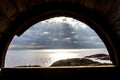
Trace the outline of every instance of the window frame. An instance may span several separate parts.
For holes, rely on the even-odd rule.
[[[97,38],[99,38],[101,40],[100,38],[94,30],[89,27],[89,26],[82,22],[77,20],[70,17],[64,17],[64,16],[60,16],[60,17],[53,17],[54,18],[46,19],[45,21],[38,22],[30,27],[31,28],[31,27],[33,28],[36,27],[38,29],[38,26],[41,27],[41,26],[39,26],[41,22],[45,22],[46,25],[46,22],[51,21],[56,19],[60,19],[63,18],[68,20],[68,19],[75,20],[76,21],[76,23],[81,23],[81,26],[83,24],[84,26],[86,26],[87,29],[89,29],[90,31],[93,32],[93,35],[96,35]],[[99,66],[99,67],[106,67],[107,66],[107,67],[114,67],[114,65],[111,63],[109,65],[106,63],[106,65],[97,65],[97,66],[95,66],[93,65],[93,66],[84,66],[85,67],[87,68],[87,67],[98,67]],[[11,66],[12,67],[14,68],[14,67],[19,67],[20,68],[20,67],[22,68],[22,67],[32,67],[32,64],[27,64],[27,65],[25,64],[24,65],[20,65],[18,60],[18,65],[15,66],[15,65]],[[36,67],[40,67],[40,66],[42,67],[45,67],[45,66],[42,66],[38,64],[35,65]],[[55,21],[55,23],[61,23],[61,24],[65,22],[59,22],[59,21]],[[58,67],[59,68],[59,67],[63,67],[66,68],[66,66],[60,66],[58,65],[58,66],[56,66],[56,68]],[[29,37],[29,39],[34,38],[34,36],[33,35],[35,34],[33,33],[33,35],[31,37]],[[77,68],[78,66],[67,66],[69,68],[69,67],[73,67],[74,68],[76,67]],[[50,25],[48,26],[50,29],[51,30],[51,28],[54,28],[54,27],[52,27]],[[26,49],[31,50],[31,49],[35,49],[35,48],[26,48]],[[28,33],[27,30],[24,32],[24,34],[27,34]],[[81,49],[77,47],[77,48],[73,48],[74,51],[75,49]],[[68,22],[66,24],[72,25],[72,23],[68,23]],[[99,52],[100,54],[104,54],[104,52]],[[103,47],[103,49],[105,49],[106,51],[108,51],[106,50],[106,47]],[[85,48],[85,49],[93,49],[93,48]],[[37,37],[39,37],[39,38],[43,38],[37,35]],[[45,30],[46,32],[49,32],[48,28],[47,31]],[[40,30],[43,29],[43,27],[42,28],[39,28]],[[54,34],[57,34],[57,33],[54,33],[54,31],[52,31]],[[8,66],[5,66],[5,68],[8,68]],[[79,66],[79,68],[83,67],[83,66]],[[28,29],[29,30],[32,31],[32,29]],[[96,55],[96,54],[91,54],[91,55]],[[72,27],[72,30],[75,26]],[[76,30],[73,31],[76,33]],[[79,35],[79,33],[76,34],[76,35]],[[102,44],[105,44],[101,41]],[[109,53],[105,55],[108,55],[109,56]],[[38,49],[40,50],[39,48],[37,48],[37,51]],[[74,58],[78,58],[78,57],[74,57]],[[98,47],[100,46],[96,47],[97,48],[99,49]],[[22,48],[22,49],[20,49],[21,50],[23,49],[23,50],[25,50]],[[89,33],[86,33],[86,34],[89,34]],[[49,36],[52,36],[52,35],[49,35]],[[92,36],[89,36],[89,37],[92,37]],[[16,37],[14,39],[19,37]],[[50,48],[47,48],[47,50]],[[51,50],[55,48],[52,48]],[[50,66],[50,67],[53,67],[53,66]],[[33,30],[34,32],[36,31]],[[44,33],[42,32],[41,34]],[[21,36],[24,35],[22,34]],[[60,28],[58,27],[58,29]],[[20,40],[21,38],[19,38]],[[22,41],[23,43],[24,41]],[[62,50],[63,48],[61,48]],[[82,49],[84,49],[83,47]],[[107,52],[105,52],[106,54]],[[58,60],[60,60],[59,58]],[[44,23],[41,23],[44,24]],[[52,23],[49,23],[52,24]],[[46,27],[46,26],[43,26]],[[81,27],[84,28],[84,27]],[[86,31],[85,29],[84,30]],[[65,34],[64,32],[63,33]],[[14,40],[13,40],[14,43]],[[92,40],[89,40],[92,41]],[[63,42],[62,45],[63,45]],[[44,44],[43,44],[44,47]],[[89,56],[90,54],[88,55]],[[37,25],[35,26],[35,25]],[[51,33],[51,31],[50,32]],[[63,38],[63,36],[62,37]],[[45,42],[46,43],[46,41]],[[27,43],[25,42],[25,43]],[[43,55],[41,54],[41,55]],[[58,57],[60,56],[60,55]],[[68,56],[70,56],[68,55]],[[86,56],[88,56],[86,55]],[[8,57],[6,56],[6,57]],[[23,58],[21,57],[21,58]],[[13,58],[13,59],[15,59]],[[67,59],[65,58],[65,59]],[[73,59],[71,58],[71,59]],[[7,60],[7,61],[9,61]],[[33,66],[34,67],[34,65]],[[49,66],[48,67],[49,68]],[[54,23],[53,23],[54,24]],[[66,26],[65,26],[66,27]],[[79,26],[80,27],[80,26]],[[50,27],[51,27],[51,28]],[[46,29],[46,28],[45,28]],[[78,29],[78,28],[77,28]],[[80,29],[80,28],[79,28]],[[61,30],[61,29],[60,29]],[[56,32],[56,31],[55,31]],[[88,37],[88,36],[87,36]],[[21,43],[21,42],[20,42]],[[33,43],[34,43],[34,42]],[[59,43],[59,42],[58,42]],[[96,44],[97,45],[97,44]],[[105,46],[105,45],[104,45]],[[95,47],[94,48],[95,48]],[[57,49],[57,48],[56,48]],[[59,49],[59,48],[58,48]],[[70,48],[71,49],[71,48]],[[100,48],[101,49],[101,48]],[[19,50],[19,49],[18,49]],[[44,49],[43,49],[44,50]],[[19,52],[18,52],[19,53]],[[7,53],[6,54],[7,54]],[[9,53],[8,53],[9,54]],[[66,56],[67,57],[67,56]],[[27,59],[27,58],[26,58]],[[64,59],[64,58],[63,59]],[[88,58],[89,59],[89,58]],[[93,61],[94,61],[94,60]],[[109,60],[110,61],[110,60]],[[99,62],[99,61],[98,61]]]
[[[119,42],[119,40],[114,32],[110,26],[105,19],[100,16],[100,15],[93,11],[76,3],[49,3],[51,4],[46,4],[34,7],[33,7],[29,10],[25,12],[19,16],[18,17],[13,23],[9,29],[8,27],[8,29],[4,35],[3,37],[2,35],[1,45],[2,47],[0,48],[1,54],[2,55],[1,58],[2,59],[0,63],[1,63],[1,67],[5,67],[4,66],[5,55],[9,45],[15,35],[17,35],[19,36],[32,25],[39,21],[41,21],[50,18],[60,16],[72,17],[73,18],[83,22],[89,26],[97,33],[104,43],[107,48],[108,51],[111,59],[113,63],[116,67],[118,67],[120,66],[119,61],[120,60],[118,56],[120,55],[118,54],[120,51],[118,48],[119,48],[119,44],[116,42]],[[79,10],[78,8],[79,6]],[[71,6],[72,5],[74,6]],[[47,6],[49,7],[46,7]],[[30,13],[32,14],[29,14]]]

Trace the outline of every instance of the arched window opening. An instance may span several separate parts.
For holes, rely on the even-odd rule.
[[[61,16],[63,17],[56,17],[45,20],[37,23],[32,26],[19,37],[15,36],[10,45],[7,52],[5,59],[5,66],[3,67],[44,67],[71,66],[92,66],[111,65],[112,63],[108,52],[104,44],[100,38],[93,29],[92,29],[86,24],[75,19],[69,17],[65,17]]]

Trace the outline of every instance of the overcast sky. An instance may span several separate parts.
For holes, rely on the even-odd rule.
[[[27,49],[25,48],[43,49],[75,49],[75,48],[79,49],[84,48],[104,48],[105,46],[101,40],[95,32],[90,27],[83,23],[79,21],[72,18],[64,17],[57,17],[53,18],[40,22],[37,23],[32,26],[19,37],[15,36],[10,45],[9,48],[13,48],[18,49],[23,48]]]

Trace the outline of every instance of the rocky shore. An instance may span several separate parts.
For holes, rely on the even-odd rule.
[[[42,67],[39,65],[23,65],[21,66],[15,66],[18,67]]]
[[[102,54],[98,54],[87,56],[86,56],[83,58],[75,58],[67,59],[59,60],[53,63],[51,66],[91,66],[104,65],[109,65],[112,63],[102,63],[95,61],[94,61],[89,58],[93,58],[101,60],[110,60],[110,56],[106,54],[104,54],[100,53]]]
[[[94,58],[102,60],[110,60],[110,56],[106,54],[101,54],[103,53],[99,54],[96,54],[88,56],[83,57],[86,58]]]
[[[109,65],[109,63],[102,63],[88,59],[82,58],[70,58],[72,59],[67,59],[59,60],[53,63],[51,66],[92,66],[105,65]]]
[[[101,60],[110,60],[110,56],[106,54],[93,54],[95,55],[86,56],[83,58],[74,58],[64,59],[56,61],[49,66],[49,67],[56,66],[94,66],[105,65],[109,65],[112,63],[103,63],[89,59],[92,58],[93,58]],[[24,65],[22,66],[15,66],[18,67],[42,67],[39,65]]]

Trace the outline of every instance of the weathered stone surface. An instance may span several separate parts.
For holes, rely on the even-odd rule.
[[[18,12],[17,11],[16,7],[11,0],[0,0],[0,8],[1,12],[3,12],[6,17],[8,17],[12,22],[16,17]]]
[[[120,17],[113,25],[113,26],[119,37],[120,39]]]
[[[106,18],[110,24],[113,24],[120,16],[120,3],[115,2],[117,3],[115,3],[114,1],[114,3],[111,7],[106,15]]]
[[[0,33],[4,33],[8,28],[10,23],[6,17],[4,15],[0,14]]]
[[[107,13],[111,7],[114,2],[114,0],[95,0],[94,8],[96,12],[97,11],[99,13],[103,16],[107,15]]]
[[[94,7],[95,0],[84,0],[84,6],[89,7],[87,8],[93,9]]]
[[[20,12],[22,12],[28,9],[32,6],[34,1],[28,0],[21,0],[23,1],[19,0],[16,0],[14,1],[16,5]],[[41,2],[40,0],[39,2]]]

